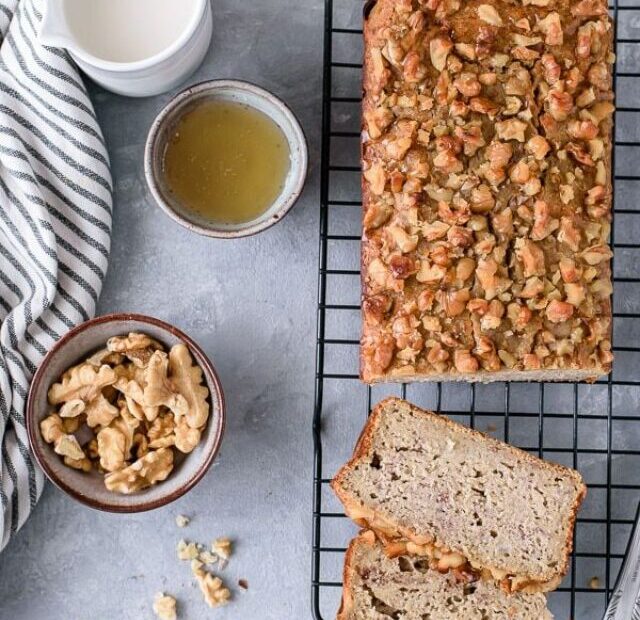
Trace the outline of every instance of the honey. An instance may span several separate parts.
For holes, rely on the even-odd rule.
[[[168,142],[164,156],[163,167],[167,187],[185,211],[194,213],[201,218],[217,223],[238,224],[254,220],[270,207],[282,191],[290,166],[290,154],[287,138],[277,124],[261,111],[237,102],[216,100],[204,101],[186,113],[177,124]]]

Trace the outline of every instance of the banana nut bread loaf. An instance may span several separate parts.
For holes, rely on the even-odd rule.
[[[611,371],[610,251],[612,86],[612,29],[605,0],[376,0],[366,19],[363,118],[363,234],[362,257],[363,319],[360,372],[365,382],[433,380],[592,380]]]

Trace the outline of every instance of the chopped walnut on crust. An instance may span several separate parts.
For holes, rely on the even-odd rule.
[[[609,246],[611,204],[612,28],[604,0],[506,3],[495,0],[460,2],[378,0],[369,14],[365,28],[363,179],[362,309],[361,376],[366,382],[456,379],[491,381],[504,379],[593,380],[611,369],[611,252]]]

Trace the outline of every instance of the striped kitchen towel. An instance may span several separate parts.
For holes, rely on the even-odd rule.
[[[43,489],[43,477],[29,450],[24,415],[30,379],[49,347],[73,326],[92,317],[108,264],[112,213],[112,187],[106,147],[94,111],[79,73],[64,50],[42,47],[38,42],[37,33],[45,0],[0,0],[0,447],[0,550],[4,547],[32,511]]]

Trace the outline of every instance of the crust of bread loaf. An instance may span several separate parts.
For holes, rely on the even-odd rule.
[[[567,382],[582,381],[593,383],[611,372],[611,363],[587,369],[561,369],[480,371],[466,374],[458,373],[454,370],[444,373],[420,373],[412,374],[384,373],[374,376],[366,373],[362,346],[360,346],[359,359],[359,376],[362,381],[370,385],[390,382],[401,383],[450,381],[487,383],[505,381],[522,381]],[[370,50],[378,40],[376,34],[391,18],[397,0],[367,0],[364,10],[364,26],[363,31],[364,47],[363,70],[363,100],[362,104],[361,131],[366,132],[364,114],[373,107],[367,94],[373,70]],[[604,141],[606,155],[605,160],[607,177],[606,186],[613,199],[612,184],[612,139],[613,123],[611,118],[602,122],[606,125]],[[366,267],[369,263],[369,250],[365,230],[363,229],[360,264],[361,272],[361,295],[364,300],[366,293]],[[361,179],[362,205],[363,218],[371,198],[369,186],[362,174]],[[605,304],[607,308],[606,314],[609,318],[613,315],[610,297]],[[609,31],[607,43],[609,49],[613,49],[613,30]],[[365,141],[361,140],[361,161],[365,163]],[[366,325],[363,319],[361,331],[362,342],[366,333]],[[609,340],[612,334],[612,320],[609,320]],[[609,262],[607,269],[609,278],[611,278],[611,267]]]
[[[533,593],[555,590],[568,570],[570,557],[573,547],[573,533],[578,511],[586,495],[587,488],[578,472],[558,464],[547,462],[532,455],[527,452],[457,423],[445,417],[419,408],[395,397],[390,397],[378,403],[372,412],[360,435],[351,458],[338,472],[331,482],[331,487],[344,506],[347,514],[354,508],[361,508],[362,504],[353,498],[344,490],[342,479],[356,464],[368,455],[373,445],[373,439],[385,408],[391,405],[406,408],[414,414],[422,417],[434,419],[457,433],[471,436],[484,443],[506,447],[520,458],[534,466],[543,468],[564,475],[570,475],[575,481],[579,492],[571,508],[566,541],[563,548],[563,556],[555,577],[547,581],[538,581],[525,575],[515,575],[518,585],[511,590]],[[399,536],[421,546],[425,541],[410,528],[388,523]],[[500,568],[489,566],[480,566],[476,558],[467,558],[475,568],[485,569],[496,575],[501,572]],[[362,519],[358,519],[358,524],[376,530],[376,527]],[[446,541],[434,540],[435,547],[448,548]],[[388,522],[373,510],[377,519]],[[510,587],[503,583],[503,587]]]

